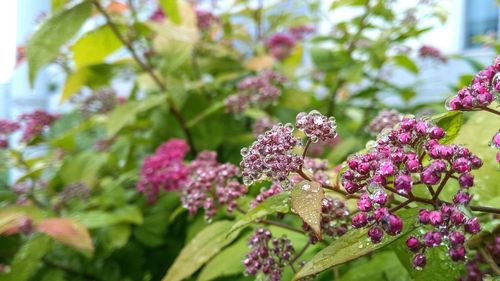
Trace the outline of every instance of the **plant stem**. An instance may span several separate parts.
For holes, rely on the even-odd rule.
[[[304,253],[310,245],[310,241],[309,239],[299,253],[296,254],[294,258],[292,258],[292,260],[290,262],[291,265],[297,261]]]
[[[486,107],[482,108],[482,109],[489,112],[500,116],[500,111],[498,111],[494,109],[487,107]]]
[[[131,54],[134,59],[143,71],[147,72],[162,92],[166,93],[167,91],[167,86],[163,80],[155,73],[153,67],[149,64],[141,59],[132,44],[125,38],[111,18],[111,17],[106,11],[104,7],[100,4],[99,0],[92,0],[92,2],[99,12],[105,17],[106,23],[110,28],[116,37],[123,43],[126,48]],[[167,101],[169,109],[172,114],[179,124],[184,134],[191,149],[192,154],[196,155],[197,152],[194,143],[192,135],[187,126],[183,116],[179,110],[174,103],[169,94],[167,94]]]
[[[390,210],[391,214],[392,213],[406,206],[412,202],[413,202],[413,199],[409,199],[405,201],[396,206],[391,209]]]
[[[447,172],[433,196],[432,199],[433,202],[436,202],[440,194],[444,187],[451,175],[451,172]]]
[[[295,232],[303,234],[305,234],[305,231],[301,230],[302,229],[295,228],[284,223],[279,222],[270,220],[261,220],[260,223],[267,225],[277,226],[278,227],[289,230]]]
[[[488,252],[482,247],[481,246],[478,250],[479,252],[486,262],[492,269],[495,273],[495,275],[500,276],[500,269],[499,267]]]
[[[500,214],[500,209],[495,208],[491,207],[479,206],[470,206],[470,208],[472,211],[476,211],[489,213]]]

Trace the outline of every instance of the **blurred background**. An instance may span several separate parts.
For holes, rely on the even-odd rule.
[[[0,46],[1,63],[0,68],[0,118],[14,118],[20,114],[38,108],[50,111],[59,111],[63,109],[59,104],[59,97],[61,90],[61,84],[65,79],[64,73],[58,66],[49,66],[40,74],[33,88],[28,85],[27,66],[22,57],[23,46],[34,30],[49,12],[51,8],[51,0],[7,0],[0,2],[0,32],[2,39]],[[423,35],[419,42],[413,42],[415,48],[424,45],[434,46],[447,56],[460,55],[472,58],[484,63],[489,62],[496,53],[493,47],[477,42],[477,37],[485,35],[494,40],[498,37],[499,23],[499,7],[495,0],[439,0],[439,4],[446,21],[443,23],[439,21],[431,23],[434,29]],[[470,64],[463,60],[451,59],[443,63],[415,57],[417,63],[423,71],[417,76],[411,75],[400,68],[389,69],[395,82],[403,84],[414,83],[418,97],[412,102],[421,102],[440,101],[450,94],[450,85],[456,83],[460,76],[471,72]],[[335,22],[353,16],[348,12],[336,13],[327,11],[332,1],[323,1],[321,9],[318,13],[322,14],[323,22],[316,27],[320,32]],[[301,0],[282,1],[284,7],[300,7]],[[234,1],[218,1],[218,8],[223,9],[232,5]],[[128,89],[127,85],[122,85],[115,83],[115,87]],[[386,102],[398,102],[397,98],[393,101],[389,95]],[[413,1],[407,1],[403,5],[414,5]],[[401,10],[408,8],[402,6]],[[357,12],[353,9],[352,14]],[[304,63],[308,63],[307,58]]]

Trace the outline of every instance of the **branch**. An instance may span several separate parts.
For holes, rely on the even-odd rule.
[[[500,269],[493,258],[491,256],[484,248],[480,247],[478,250],[481,255],[489,266],[492,268],[493,272],[495,272],[496,275],[500,275]]]
[[[160,89],[163,92],[167,93],[167,86],[163,80],[155,73],[153,67],[147,63],[142,60],[139,56],[137,52],[130,42],[124,37],[117,26],[113,21],[110,16],[106,11],[104,7],[100,4],[99,0],[92,0],[92,2],[97,9],[106,19],[106,23],[110,28],[114,34],[124,45],[131,54],[134,59],[143,71],[147,72]],[[174,117],[178,122],[181,128],[184,133],[193,154],[197,153],[194,143],[192,135],[187,126],[183,116],[179,110],[175,105],[169,94],[167,94],[167,100],[168,106],[170,111]]]
[[[394,207],[390,209],[391,214],[392,213],[406,206],[412,202],[414,201],[411,199],[409,199],[405,201]]]
[[[497,115],[500,115],[500,111],[498,111],[494,109],[487,107],[483,107],[485,108],[481,108],[484,110]]]
[[[440,184],[433,196],[432,199],[433,202],[437,202],[435,201],[437,200],[439,195],[443,189],[449,178],[450,178],[451,174],[452,173],[448,172],[443,179]]]
[[[484,212],[489,213],[500,214],[500,209],[495,208],[491,207],[477,206],[470,206],[470,209],[473,211]]]
[[[301,229],[295,228],[284,223],[279,222],[275,221],[267,220],[261,220],[260,222],[261,224],[277,226],[278,227],[289,230],[295,232],[303,234],[307,233]]]
[[[296,254],[294,258],[293,257],[291,261],[290,262],[291,266],[292,265],[300,258],[310,245],[310,241],[309,239],[299,253]]]

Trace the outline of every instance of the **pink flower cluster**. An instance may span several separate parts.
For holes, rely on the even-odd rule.
[[[197,9],[196,11],[197,23],[198,28],[202,31],[206,31],[210,29],[210,28],[214,23],[218,23],[220,21],[219,17],[215,15],[211,12],[206,10],[201,10]]]
[[[314,28],[310,25],[301,25],[290,28],[288,31],[276,33],[270,36],[266,41],[266,46],[272,56],[279,60],[282,60],[288,57],[291,53],[297,41],[303,40],[306,36],[314,32]]]
[[[20,127],[19,123],[13,121],[5,120],[0,120],[0,149],[2,149],[8,147],[8,136],[12,133],[20,129]]]
[[[325,196],[322,202],[321,227],[321,232],[325,235],[332,237],[339,237],[343,235],[347,232],[349,211],[343,202],[335,198]],[[304,222],[302,228],[308,233],[311,244],[315,244],[319,241],[318,238],[307,223]]]
[[[197,158],[188,165],[189,175],[187,179],[183,184],[181,200],[185,208],[192,214],[196,213],[199,208],[203,208],[205,212],[205,218],[211,218],[216,214],[218,205],[227,205],[227,211],[232,212],[237,206],[237,199],[247,192],[247,187],[239,182],[236,177],[239,173],[238,167],[232,164],[227,163],[223,164],[218,163],[216,159],[217,155],[215,152],[205,151],[198,154]]]
[[[485,68],[477,74],[469,85],[463,88],[453,97],[447,102],[447,108],[450,110],[455,110],[466,111],[478,109],[482,109],[490,105],[495,98],[495,94],[500,92],[500,80],[497,75],[500,71],[500,56],[496,58],[496,59],[494,64]]]
[[[377,115],[370,123],[367,128],[370,133],[375,136],[382,132],[385,129],[392,129],[395,125],[400,123],[403,119],[403,115],[399,112],[395,110],[391,109],[393,110],[384,110],[380,111]]]
[[[166,17],[165,13],[161,7],[159,6],[158,6],[153,13],[149,16],[149,20],[151,21],[158,22],[162,22]]]
[[[418,51],[420,57],[423,58],[432,58],[440,61],[444,63],[447,61],[447,58],[443,55],[441,51],[435,47],[427,45],[422,45]]]
[[[189,149],[185,141],[180,139],[173,139],[164,143],[158,147],[154,154],[146,157],[140,171],[140,179],[137,184],[138,191],[146,194],[150,202],[155,202],[161,190],[170,191],[180,189],[181,185],[187,178],[190,170],[184,165],[183,160]]]
[[[285,125],[281,124],[276,124],[273,128],[257,138],[257,140],[248,148],[243,148],[241,151],[243,158],[240,164],[242,171],[243,179],[245,184],[249,185],[265,176],[270,179],[282,182],[286,185],[288,176],[292,172],[296,172],[303,163],[302,158],[294,153],[293,149],[300,145],[300,140],[293,135],[293,126],[290,124]]]
[[[409,237],[406,242],[407,249],[417,254],[413,258],[412,263],[415,268],[421,268],[426,265],[425,249],[439,246],[445,244],[448,246],[450,259],[454,261],[464,261],[466,252],[464,245],[466,237],[463,233],[475,234],[480,231],[480,226],[477,218],[471,218],[467,219],[464,213],[456,206],[448,204],[444,204],[437,210],[420,209],[418,219],[421,224],[430,227],[427,232],[419,237],[413,236]]]
[[[334,117],[328,118],[317,111],[314,110],[308,113],[303,112],[299,113],[296,117],[296,127],[305,133],[307,137],[309,137],[312,142],[316,142],[320,140],[326,142],[331,141],[335,138],[337,134],[336,129],[336,122]]]
[[[282,60],[288,57],[291,53],[295,45],[296,40],[291,34],[287,33],[275,33],[266,40],[266,46],[269,51],[273,57],[279,60]]]
[[[242,113],[245,109],[251,105],[261,107],[271,104],[277,101],[281,94],[280,86],[288,80],[282,75],[272,71],[265,71],[255,76],[247,77],[238,84],[238,90],[237,94],[230,95],[225,99],[226,112],[237,114]]]
[[[302,40],[306,38],[306,36],[310,35],[311,34],[315,31],[315,29],[312,25],[306,24],[304,25],[300,25],[292,27],[287,31],[292,35],[292,37],[296,40]]]
[[[272,121],[270,117],[265,116],[258,119],[257,119],[253,125],[252,130],[255,136],[257,136],[264,133],[273,127],[276,123]]]
[[[269,278],[265,280],[280,281],[283,268],[291,262],[292,255],[295,251],[289,239],[285,237],[277,238],[273,239],[270,231],[263,228],[258,228],[249,241],[250,250],[243,262],[246,274],[251,275],[256,275],[260,272]]]
[[[54,121],[60,118],[60,115],[52,114],[42,110],[37,110],[28,114],[24,114],[20,115],[19,119],[23,122],[23,131],[21,141],[30,141],[43,133],[44,129],[48,128]]]
[[[354,156],[347,161],[348,168],[342,175],[342,184],[348,193],[361,192],[361,196],[358,202],[358,208],[362,212],[353,217],[352,222],[354,228],[370,225],[369,236],[374,243],[380,242],[385,232],[391,235],[396,235],[401,231],[403,223],[399,217],[392,213],[385,207],[388,200],[387,190],[398,194],[412,196],[412,190],[415,185],[420,184],[426,185],[430,190],[434,186],[439,185],[435,192],[439,194],[449,178],[456,178],[461,188],[453,198],[453,205],[441,205],[441,211],[422,211],[432,213],[430,220],[420,219],[422,223],[438,227],[437,231],[432,230],[425,235],[437,243],[426,243],[427,247],[439,245],[441,242],[440,238],[446,236],[458,227],[463,225],[466,233],[476,233],[479,229],[476,218],[466,220],[463,214],[459,211],[458,206],[468,204],[472,197],[467,191],[473,184],[473,177],[470,171],[481,167],[482,161],[465,147],[441,144],[437,141],[446,135],[441,128],[425,121],[412,118],[405,118],[398,127],[381,134],[378,139],[375,147],[364,154]],[[454,244],[449,253],[453,260],[460,260],[463,249],[459,244]],[[420,253],[414,257],[414,266],[421,267],[425,262],[425,257]],[[425,249],[419,246],[418,250]]]

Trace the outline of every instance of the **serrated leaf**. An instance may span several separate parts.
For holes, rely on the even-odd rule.
[[[137,114],[148,110],[154,107],[166,103],[166,95],[155,95],[139,101],[130,101],[114,109],[109,115],[107,125],[107,133],[108,137],[112,137],[127,125],[135,120]]]
[[[322,201],[324,197],[324,193],[322,188],[320,184],[316,182],[302,181],[294,186],[291,193],[291,199],[292,211],[300,216],[304,222],[308,224],[314,232],[319,239],[321,239],[321,219]]]
[[[413,222],[414,223],[418,210],[416,209],[407,209],[399,211],[398,214],[405,223],[401,235],[394,236],[385,235],[383,240],[379,244],[374,244],[367,238],[368,228],[356,229],[350,231],[336,240],[317,254],[294,276],[294,280],[298,280],[305,277],[317,274],[329,268],[358,258],[368,254],[376,250],[384,247],[397,240],[403,235],[413,230],[414,228]]]
[[[11,264],[10,270],[7,274],[3,275],[0,272],[0,281],[24,281],[29,280],[30,277],[36,273],[36,272],[42,264],[40,261],[50,249],[52,244],[51,240],[48,236],[36,234],[20,248],[16,254]]]
[[[78,249],[92,252],[94,248],[90,235],[86,227],[81,223],[75,220],[66,218],[49,218],[40,221],[37,225],[36,228],[38,231],[46,234],[51,237],[55,240],[61,243]]]
[[[249,236],[247,235],[231,245],[222,251],[215,257],[209,261],[199,274],[198,281],[207,281],[214,280],[218,278],[223,276],[227,276],[236,275],[244,271],[242,260],[248,250],[248,242]]]
[[[238,235],[240,231],[233,232],[231,235],[225,236],[233,223],[229,221],[219,221],[209,225],[197,234],[184,248],[174,262],[162,280],[165,281],[179,281],[188,277],[198,270],[200,267],[208,261],[227,245],[231,243]]]
[[[74,55],[74,61],[78,70],[84,66],[101,63],[104,62],[105,58],[120,48],[122,45],[121,41],[117,38],[111,29],[108,25],[103,25],[94,30],[91,31],[82,36],[71,48]]]
[[[32,86],[39,70],[44,66],[56,58],[59,53],[61,46],[71,39],[78,32],[85,21],[90,16],[92,9],[92,4],[88,1],[85,1],[73,7],[56,13],[41,25],[28,42],[26,49],[26,55],[29,65],[29,81]]]
[[[289,202],[290,204],[290,192],[282,192],[278,194],[270,197],[265,200],[249,211],[232,226],[227,235],[229,235],[235,231],[244,227],[256,220],[264,217],[271,214],[280,213],[288,213],[290,210]]]
[[[393,57],[393,58],[396,64],[415,74],[419,72],[419,68],[418,67],[414,62],[414,61],[409,58],[408,56],[404,55],[397,55]]]

